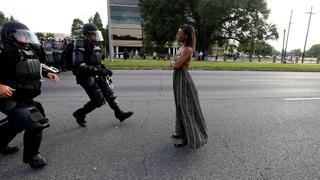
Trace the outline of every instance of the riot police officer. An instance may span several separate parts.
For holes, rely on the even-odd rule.
[[[47,164],[47,160],[40,155],[39,150],[42,138],[42,131],[48,127],[49,127],[48,119],[45,117],[45,113],[41,103],[32,100],[41,93],[40,89],[41,85],[41,75],[48,78],[54,82],[58,82],[59,78],[57,75],[46,71],[41,71],[39,58],[44,59],[40,53],[41,50],[39,42],[37,38],[24,24],[17,22],[7,22],[0,27],[0,109],[7,117],[0,121],[0,153],[4,155],[14,153],[18,151],[18,147],[13,147],[8,145],[10,142],[16,135],[24,130],[24,143],[23,162],[28,164],[33,168],[41,168]]]
[[[112,76],[112,71],[106,68],[102,63],[104,57],[102,47],[99,42],[104,41],[100,31],[98,30],[97,26],[91,23],[87,23],[89,24],[84,24],[82,29],[83,37],[81,38],[77,38],[74,42],[74,53],[73,57],[74,67],[74,73],[76,77],[77,83],[81,85],[88,95],[91,100],[81,108],[74,112],[73,115],[80,126],[85,127],[86,123],[85,119],[87,114],[93,111],[93,110],[102,106],[107,102],[116,115],[114,116],[122,122],[126,119],[132,116],[133,112],[125,112],[120,108],[113,91],[107,83],[106,78],[108,76]]]

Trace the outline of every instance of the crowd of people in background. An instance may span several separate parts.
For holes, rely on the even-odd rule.
[[[126,49],[124,49],[123,53],[119,53],[118,55],[115,55],[115,58],[127,60],[130,59],[147,59],[147,57],[154,60],[171,60],[171,59],[173,56],[167,53],[168,54],[163,53],[159,53],[155,51],[152,52],[152,54],[147,54],[142,50],[133,50],[129,51]],[[204,52],[204,53],[201,51],[195,53],[194,56],[197,61],[208,61],[209,57],[213,57],[217,60],[219,56],[217,55],[219,54],[211,54],[207,52]]]
[[[72,69],[72,55],[68,55],[68,44],[73,42],[73,38],[66,38],[61,40],[56,40],[52,38],[40,38],[40,42],[44,48],[47,58],[47,64],[56,68],[63,72],[67,71]],[[120,53],[114,55],[114,58],[127,60],[132,59],[142,59],[165,60],[170,60],[172,57],[169,53],[159,53],[154,51],[150,54],[145,53],[142,49],[125,49]],[[194,53],[194,58],[198,61],[208,61],[210,57],[210,59],[215,59],[217,62],[219,55],[215,53],[212,53],[199,51]],[[233,58],[236,60],[239,58],[239,54]]]
[[[115,55],[117,59],[118,58],[122,58],[120,57],[122,56],[124,60],[133,59],[147,59],[147,56],[143,50],[139,50],[138,52],[138,49],[127,51],[129,50],[125,49],[124,50],[122,54]]]
[[[67,71],[72,69],[72,55],[68,55],[68,44],[73,42],[73,38],[67,38],[56,40],[53,38],[46,38],[40,37],[40,42],[44,49],[47,57],[47,65],[52,66],[58,69],[63,72]],[[124,48],[121,53],[114,55],[114,58],[127,60],[132,59],[149,59],[158,60],[170,60],[172,57],[169,53],[159,53],[154,51],[150,54],[148,54],[141,49],[128,49]],[[213,57],[217,60],[219,55],[200,51],[194,54],[195,59],[199,61],[208,61],[209,57]]]
[[[61,70],[61,71],[65,71],[70,70],[72,65],[72,61],[69,59],[73,59],[69,57],[67,57],[66,51],[68,43],[71,42],[71,39],[67,38],[58,40],[58,41],[52,38],[40,38],[40,42],[44,49],[47,57],[47,64],[51,66],[55,67]]]

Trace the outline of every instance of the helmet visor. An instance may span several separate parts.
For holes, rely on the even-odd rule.
[[[16,41],[22,44],[40,44],[40,43],[36,35],[32,32],[28,30],[17,30],[13,35]]]
[[[96,40],[94,41],[100,42],[104,41],[101,31],[89,31],[88,34],[90,36],[94,36]]]

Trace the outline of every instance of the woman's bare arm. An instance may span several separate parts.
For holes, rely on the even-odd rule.
[[[189,60],[192,55],[193,51],[192,48],[188,47],[183,49],[181,54],[179,58],[174,62],[172,63],[172,67],[176,69],[177,69],[181,68],[186,61]]]

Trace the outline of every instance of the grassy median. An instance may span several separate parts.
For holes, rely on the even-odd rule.
[[[204,70],[224,70],[247,71],[292,71],[315,72],[320,72],[320,65],[302,64],[278,64],[266,63],[268,64],[260,63],[250,63],[228,62],[205,62],[191,61],[191,69]],[[106,66],[112,69],[142,70],[159,69],[167,70],[171,69],[169,65],[170,65],[170,61],[146,60],[126,60],[128,61],[120,60],[116,60],[113,62],[108,61],[110,60],[105,60],[104,62]]]

